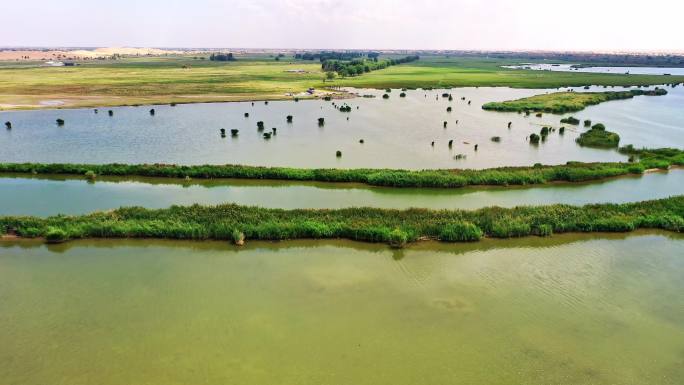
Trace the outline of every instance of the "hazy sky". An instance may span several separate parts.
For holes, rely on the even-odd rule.
[[[684,9],[684,0],[574,0],[570,1],[536,0],[223,0],[4,0],[1,7],[0,46],[121,46],[200,47],[309,48],[506,49],[579,50],[653,50],[684,51],[684,33],[681,26]]]

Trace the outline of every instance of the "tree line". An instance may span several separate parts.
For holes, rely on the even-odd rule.
[[[224,53],[221,53],[217,54],[211,54],[210,59],[212,61],[234,61],[236,60],[233,55],[232,53],[222,54]]]
[[[354,59],[349,61],[333,60],[327,60],[322,62],[322,68],[326,73],[334,72],[343,77],[361,75],[364,73],[386,68],[394,65],[412,62],[419,60],[419,56],[414,55],[396,59],[377,60],[377,55],[372,59]]]

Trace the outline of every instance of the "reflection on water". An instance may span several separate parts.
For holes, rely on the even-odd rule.
[[[406,384],[676,384],[684,375],[684,258],[684,239],[679,235],[640,232],[636,235],[581,236],[571,235],[458,245],[422,243],[403,250],[400,259],[386,246],[338,241],[254,242],[241,249],[217,242],[127,241],[81,241],[47,247],[33,242],[0,243],[0,369],[5,383],[146,384],[192,383],[221,384],[374,384],[383,383]]]
[[[194,180],[190,182],[160,178],[142,178],[126,181],[115,178],[100,178],[96,183],[89,183],[80,177],[63,177],[49,178],[30,176],[0,177],[0,215],[27,215],[46,216],[60,214],[81,214],[127,206],[141,206],[151,208],[163,208],[175,205],[235,203],[273,208],[339,208],[364,206],[386,208],[475,209],[494,205],[506,207],[563,203],[577,205],[608,202],[621,203],[655,199],[684,194],[684,170],[675,169],[665,173],[651,173],[638,177],[626,177],[585,184],[556,184],[533,187],[472,188],[450,189],[398,189],[349,184],[244,180]]]
[[[334,102],[352,105],[351,113],[342,113],[325,101],[285,101],[265,103],[225,103],[155,106],[156,116],[150,116],[146,107],[113,107],[114,116],[85,109],[0,112],[0,121],[12,121],[13,129],[0,132],[0,162],[26,162],[119,163],[242,164],[276,166],[357,168],[361,167],[422,169],[427,168],[482,168],[540,163],[561,164],[570,161],[613,161],[626,159],[615,151],[581,148],[574,141],[583,129],[568,128],[563,136],[555,133],[541,146],[531,146],[525,138],[545,125],[559,127],[559,115],[545,114],[541,117],[485,111],[480,108],[486,102],[514,99],[552,91],[502,88],[457,88],[450,90],[409,90],[405,98],[399,98],[400,90],[394,90],[389,100],[381,98],[357,98]],[[681,101],[684,92],[681,87],[670,90],[669,96],[643,97],[586,108],[585,112],[594,121],[606,121],[608,128],[623,136],[623,143],[650,147],[661,146],[664,141],[670,146],[684,147]],[[277,127],[277,135],[266,141],[257,129],[257,121],[263,121],[267,131]],[[220,138],[220,128],[241,130],[238,137]],[[354,90],[361,94],[381,95],[384,91],[371,90]],[[59,128],[55,123],[56,118],[65,119],[65,125]],[[445,92],[453,94],[453,102],[440,96]],[[318,117],[326,118],[324,127],[317,124]],[[286,123],[286,115],[294,116],[293,124]],[[490,139],[495,136],[502,138],[499,144]],[[628,108],[628,119],[618,117],[625,113]],[[448,140],[454,140],[453,148],[449,149]],[[334,156],[339,149],[343,157]],[[465,158],[454,159],[461,153]]]

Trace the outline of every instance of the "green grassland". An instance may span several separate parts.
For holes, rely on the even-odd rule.
[[[293,63],[259,60],[244,60],[237,62],[214,62],[189,58],[138,58],[113,61],[102,63],[92,62],[73,67],[48,67],[0,68],[0,106],[24,108],[40,108],[39,102],[45,100],[63,100],[66,107],[71,107],[198,102],[283,99],[288,92],[302,92],[312,85],[323,81],[319,63],[303,62]],[[285,72],[294,69],[306,71],[303,73]]]
[[[465,58],[423,57],[419,61],[395,66],[354,77],[336,79],[326,83],[318,61],[298,61],[287,57],[278,62],[264,55],[246,58],[240,57],[236,62],[214,62],[187,57],[128,58],[117,60],[84,62],[76,67],[40,67],[37,63],[21,65],[15,63],[0,65],[0,109],[46,108],[45,101],[61,101],[61,107],[83,107],[145,104],[287,99],[286,94],[303,92],[310,87],[318,88],[345,86],[383,88],[487,86],[503,86],[533,88],[555,88],[563,86],[604,85],[608,86],[647,85],[684,82],[684,76],[633,75],[570,73],[504,69],[499,66],[515,63],[509,60]],[[303,70],[303,73],[286,72],[290,70]]]
[[[519,237],[533,235],[548,236],[554,233],[579,232],[626,232],[641,228],[658,229],[680,232],[684,229],[684,195],[660,200],[626,204],[604,204],[581,206],[559,205],[519,207],[508,209],[493,207],[473,211],[412,209],[396,210],[365,208],[354,208],[334,210],[288,210],[241,206],[230,204],[215,206],[173,206],[167,209],[150,210],[138,207],[126,208],[80,216],[58,216],[46,218],[26,217],[0,217],[0,234],[28,237],[44,237],[50,242],[60,242],[81,238],[161,238],[165,239],[228,240],[241,244],[244,239],[275,240],[307,238],[321,239],[340,238],[373,242],[386,242],[398,248],[409,242],[425,239],[437,239],[450,242],[476,241],[485,236],[499,238]]]
[[[657,96],[666,95],[667,91],[660,88],[653,91],[642,90],[595,92],[559,92],[533,96],[509,101],[487,103],[481,107],[486,110],[490,110],[506,112],[547,112],[560,114],[579,111],[590,105],[594,105],[613,100],[618,100],[629,99],[639,95]]]
[[[358,77],[342,79],[335,82],[348,86],[377,88],[424,87],[470,87],[503,86],[518,88],[557,88],[567,86],[584,86],[588,85],[623,86],[654,85],[666,83],[679,83],[684,80],[684,76],[636,75],[540,71],[505,69],[502,65],[518,64],[518,61],[501,59],[445,57],[427,56],[416,62],[397,66]]]

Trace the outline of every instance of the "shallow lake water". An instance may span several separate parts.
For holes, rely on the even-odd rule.
[[[623,74],[627,73],[631,74],[654,75],[684,75],[684,68],[680,67],[615,67],[607,66],[585,67],[573,68],[571,64],[531,64],[523,64],[515,66],[502,66],[505,68],[522,69],[571,72],[600,73]]]
[[[337,100],[337,104],[349,103],[353,110],[348,113],[340,112],[324,100],[255,102],[200,104],[110,108],[114,115],[108,117],[107,108],[100,108],[97,114],[91,109],[0,112],[0,121],[12,121],[13,129],[0,131],[0,162],[25,162],[235,164],[276,166],[357,168],[361,167],[418,169],[429,168],[483,168],[499,166],[530,165],[535,163],[560,164],[570,161],[615,161],[626,159],[615,151],[582,148],[574,142],[583,128],[569,127],[564,136],[554,132],[543,145],[531,146],[525,138],[545,125],[559,127],[560,115],[545,114],[541,117],[485,111],[480,108],[486,102],[507,100],[555,91],[501,88],[457,88],[450,90],[408,90],[405,98],[399,98],[399,90],[392,90],[390,100],[380,98],[384,90],[353,90],[361,94],[371,94],[378,97]],[[653,147],[668,146],[684,147],[684,116],[681,112],[684,88],[676,87],[666,96],[642,97],[590,107],[580,114],[596,121],[605,121],[609,129],[622,135],[622,144]],[[266,141],[257,130],[256,121],[263,121],[267,131],[277,127],[277,135]],[[455,99],[451,102],[440,95],[449,91]],[[232,138],[230,129],[240,129],[239,137]],[[220,138],[219,128],[226,128],[227,138]],[[319,128],[318,117],[325,117],[325,125]],[[286,124],[286,115],[293,115],[293,123]],[[55,123],[58,118],[66,120],[61,128]],[[491,142],[493,136],[501,137],[501,143]],[[147,112],[153,107],[157,111],[154,117]],[[452,149],[448,145],[449,139],[454,141]],[[338,150],[342,152],[342,157],[335,157]],[[461,153],[465,158],[455,159]],[[507,129],[510,120],[513,128]]]
[[[0,176],[0,215],[29,215],[44,216],[60,214],[81,214],[127,206],[141,206],[149,208],[163,208],[175,205],[234,203],[274,208],[338,208],[362,206],[403,209],[413,207],[440,209],[475,209],[494,205],[504,207],[563,203],[576,205],[607,202],[618,203],[655,199],[684,194],[684,170],[674,169],[667,172],[649,173],[639,177],[623,177],[600,182],[576,184],[556,184],[532,187],[475,188],[447,189],[403,189],[376,187],[354,184],[236,180],[190,181],[156,178],[141,178],[130,181],[104,177],[92,184],[81,178],[4,177]]]
[[[572,235],[455,245],[424,243],[396,252],[384,246],[337,241],[317,242],[250,243],[241,249],[215,242],[107,241],[81,241],[52,246],[29,242],[0,242],[0,371],[3,383],[28,385],[203,384],[554,384],[680,385],[684,370],[684,238],[674,234],[640,233],[631,235],[580,236]]]

